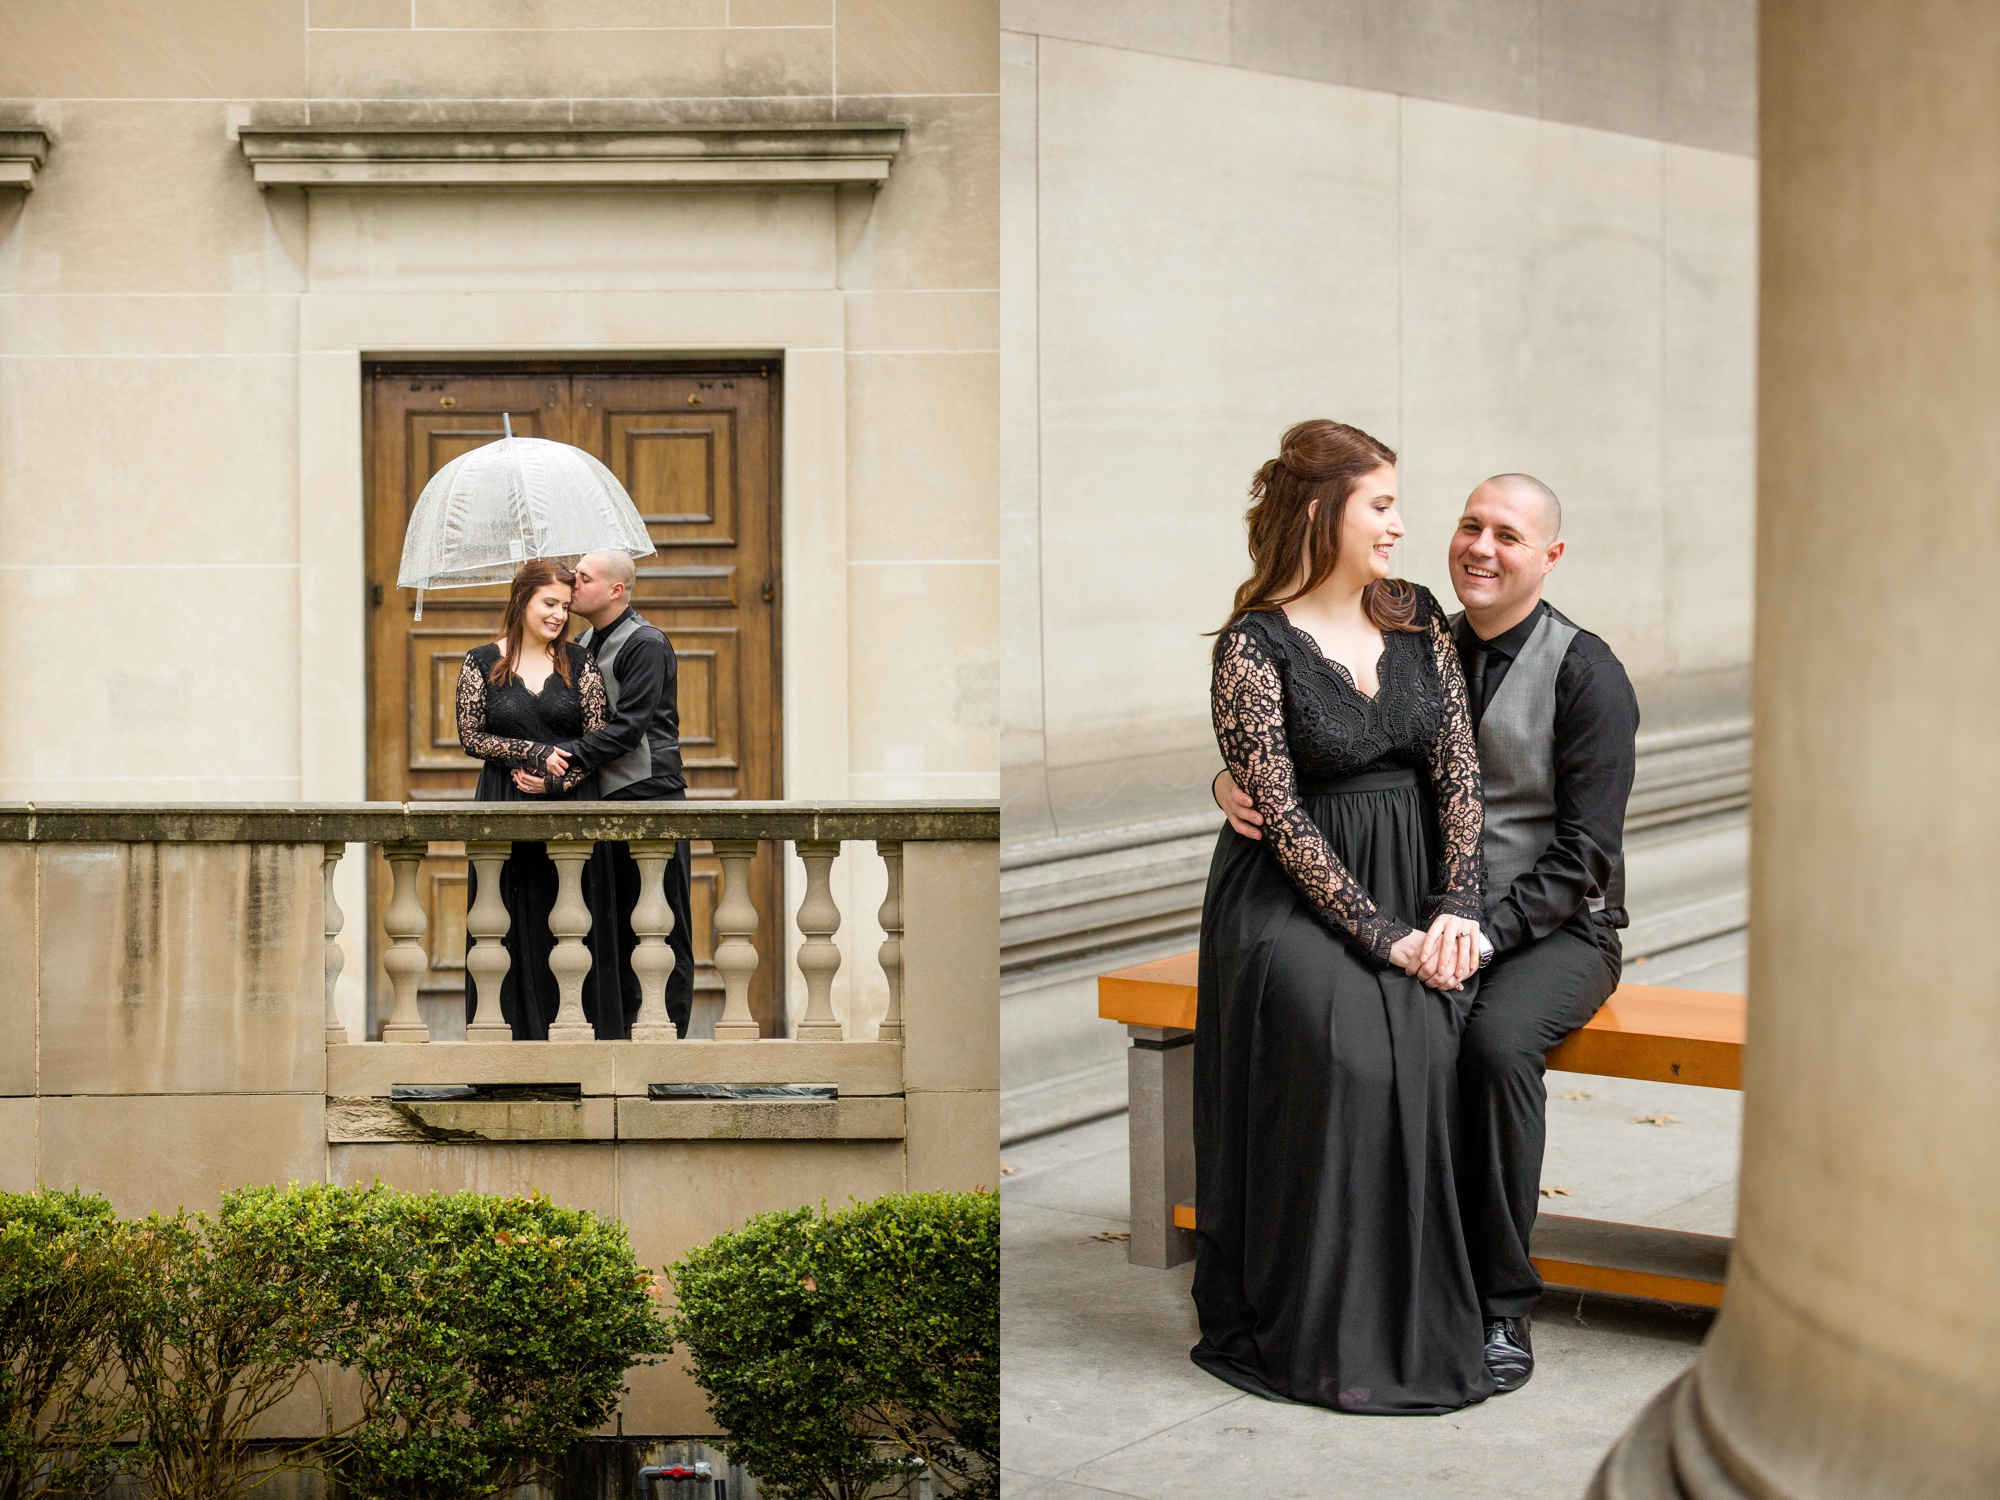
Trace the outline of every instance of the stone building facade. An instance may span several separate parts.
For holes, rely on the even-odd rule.
[[[761,554],[679,569],[663,544],[662,607],[720,639],[690,694],[708,717],[711,794],[822,799],[992,797],[997,789],[997,11],[978,0],[194,0],[140,8],[94,3],[0,9],[0,568],[26,606],[5,629],[0,695],[36,710],[4,715],[0,800],[329,801],[408,796],[426,758],[450,770],[456,751],[445,682],[465,642],[379,632],[413,602],[382,574],[408,487],[498,416],[587,412],[599,381],[650,379],[649,411],[724,404],[716,379],[756,385],[765,437],[734,453],[767,509]],[[840,905],[865,943],[882,877],[836,869]],[[357,921],[341,1004],[358,1035],[369,1009]],[[431,449],[385,460],[382,393]],[[452,944],[454,867],[438,867],[431,941]],[[885,1001],[877,973],[851,1011],[865,1029]],[[348,860],[342,903],[363,911],[362,860]],[[407,767],[375,738],[410,722]],[[728,725],[769,751],[755,775]],[[383,675],[408,639],[407,681]]]
[[[1754,7],[1746,0],[1453,5],[1387,0],[1318,7],[1259,0],[1087,5],[1010,0],[1003,5],[1003,1054],[1011,1134],[1117,1107],[1124,1077],[1117,1028],[1095,1021],[1090,975],[1112,963],[1190,948],[1216,819],[1206,786],[1219,764],[1207,715],[1207,644],[1245,570],[1241,523],[1249,478],[1294,420],[1330,415],[1372,431],[1400,451],[1407,536],[1400,568],[1449,601],[1444,545],[1465,494],[1491,472],[1527,470],[1563,497],[1569,551],[1548,590],[1553,603],[1609,641],[1632,672],[1645,713],[1640,780],[1632,811],[1632,956],[1741,932],[1744,910],[1753,521],[1756,163]]]

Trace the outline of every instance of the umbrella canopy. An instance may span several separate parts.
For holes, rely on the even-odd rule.
[[[423,591],[510,581],[524,561],[537,558],[575,559],[592,552],[621,551],[637,558],[656,550],[628,493],[605,465],[579,448],[551,440],[513,436],[509,420],[506,437],[461,455],[440,469],[423,489],[408,525],[398,580],[399,587],[417,588],[419,615]]]

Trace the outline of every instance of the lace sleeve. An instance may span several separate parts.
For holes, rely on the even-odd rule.
[[[1223,636],[1216,653],[1212,683],[1212,712],[1219,748],[1237,785],[1250,797],[1264,820],[1264,841],[1286,873],[1330,928],[1386,966],[1391,947],[1412,929],[1383,912],[1339,860],[1300,803],[1294,766],[1285,740],[1281,683],[1265,649],[1248,631],[1234,630]]]
[[[1444,709],[1438,733],[1428,751],[1428,767],[1439,824],[1440,852],[1436,875],[1437,883],[1427,902],[1430,915],[1448,914],[1477,922],[1483,920],[1484,863],[1482,842],[1483,804],[1480,769],[1461,663],[1442,610],[1430,599],[1427,632],[1432,658],[1443,691]]]
[[[596,663],[585,656],[581,659],[577,687],[582,708],[583,732],[587,735],[603,727],[608,716],[608,700],[604,680]],[[552,790],[568,790],[579,784],[591,771],[573,752],[569,762],[569,769],[562,778],[548,778]]]
[[[548,752],[548,748],[527,740],[506,738],[485,732],[487,676],[469,653],[462,665],[456,696],[457,721],[461,746],[467,754],[479,759],[535,769]]]

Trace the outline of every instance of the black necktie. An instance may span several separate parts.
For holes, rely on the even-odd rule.
[[[1466,655],[1468,697],[1470,714],[1476,724],[1482,714],[1484,705],[1484,690],[1487,665],[1487,653],[1481,644],[1474,642]]]

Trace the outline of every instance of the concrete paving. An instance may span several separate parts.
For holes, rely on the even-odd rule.
[[[1536,1314],[1537,1375],[1525,1389],[1447,1417],[1393,1420],[1266,1403],[1214,1380],[1186,1358],[1198,1335],[1189,1294],[1191,1265],[1164,1272],[1130,1266],[1122,1237],[1129,1227],[1125,1116],[1118,1115],[1007,1147],[1002,1185],[1003,1500],[1078,1500],[1107,1494],[1165,1500],[1221,1494],[1338,1500],[1575,1500],[1600,1457],[1649,1397],[1690,1364],[1709,1323],[1707,1313],[1617,1298],[1551,1293]],[[1552,1072],[1545,1187],[1567,1189],[1544,1204],[1552,1212],[1724,1234],[1732,1231],[1741,1098],[1730,1092]],[[1628,980],[1741,991],[1741,935],[1693,945],[1627,971]],[[1673,1116],[1667,1124],[1635,1123],[1635,1116]]]

